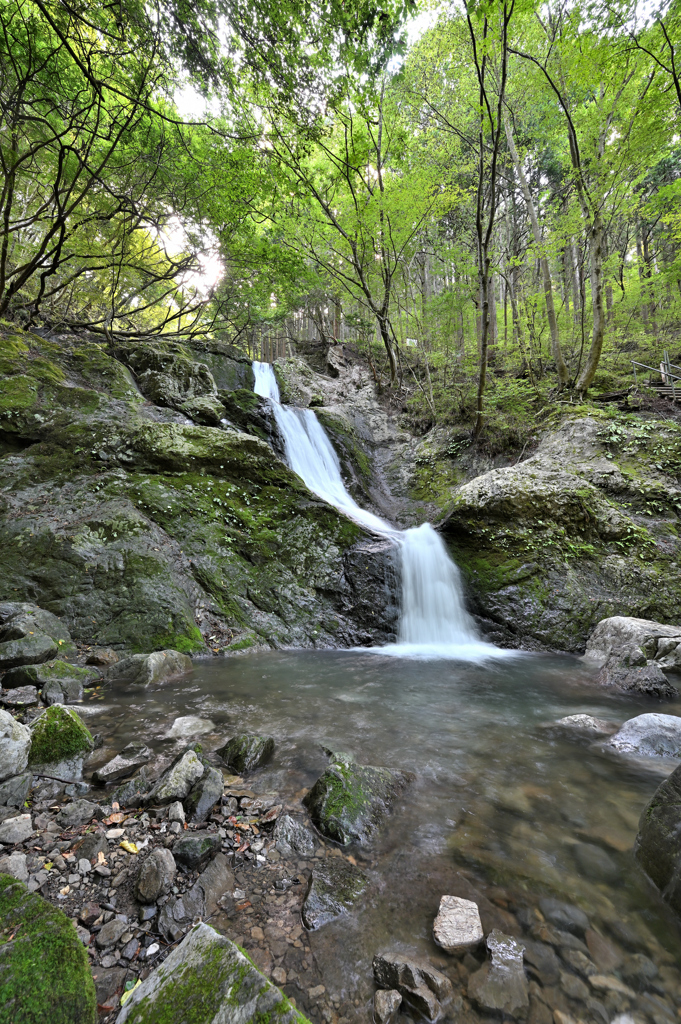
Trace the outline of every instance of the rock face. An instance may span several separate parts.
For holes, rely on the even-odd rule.
[[[0,709],[0,781],[19,774],[27,767],[31,743],[31,732],[28,727],[18,722],[7,711]]]
[[[394,576],[391,551],[333,509],[311,495],[266,442],[229,424],[217,389],[248,386],[250,367],[220,352],[212,352],[209,370],[203,352],[170,341],[119,347],[113,355],[98,341],[85,337],[54,340],[3,328],[0,337],[3,376],[0,385],[0,429],[13,446],[0,465],[0,551],[0,598],[10,602],[37,593],[78,642],[141,651],[206,651],[205,637],[218,637],[210,646],[234,651],[259,646],[347,646],[391,639],[395,625]],[[168,375],[172,384],[151,375]],[[199,380],[208,391],[195,391]]]
[[[81,758],[93,749],[94,743],[92,736],[76,712],[61,705],[55,705],[46,709],[31,726],[31,744],[28,762],[31,766],[55,765],[73,758]]]
[[[443,974],[424,961],[397,953],[382,953],[375,956],[372,963],[375,982],[382,988],[388,990],[397,990],[408,1004],[428,1020],[433,1021],[439,1017],[442,1011],[451,1001],[454,993],[451,981]]]
[[[447,952],[453,954],[463,953],[477,947],[484,938],[484,934],[477,903],[457,897],[445,895],[441,899],[438,913],[433,924],[433,935],[435,942]]]
[[[0,879],[0,916],[7,935],[13,935],[12,940],[0,943],[0,990],[2,994],[2,1014],[7,1020],[26,1021],[48,1021],[52,1024],[95,1024],[97,1019],[95,990],[85,949],[69,919],[35,893],[29,893],[23,884],[4,874]]]
[[[362,765],[337,759],[325,771],[310,790],[304,801],[315,825],[324,836],[344,845],[354,842],[367,843],[373,838],[383,823],[397,795],[412,778],[409,774],[384,768]]]
[[[681,718],[674,716],[656,713],[649,713],[637,716],[625,722],[619,731],[610,738],[607,745],[622,753],[634,754],[642,756],[671,757],[681,757]]]
[[[501,1012],[514,1016],[527,1010],[529,1006],[528,986],[523,967],[523,946],[515,939],[495,929],[487,936],[487,946],[492,959],[468,979],[468,997],[484,1011]]]
[[[270,737],[248,734],[242,734],[232,738],[217,752],[229,768],[238,774],[255,770],[270,759],[274,751],[275,745],[274,740]]]
[[[286,997],[263,976],[234,944],[205,924],[198,924],[167,958],[128,998],[117,1019],[117,1024],[159,1024],[165,1020],[191,1021],[197,1024],[208,1024],[219,1019],[237,1021],[241,1024],[256,1024],[266,1021],[270,1024],[308,1024],[293,1007]]]
[[[302,921],[308,929],[315,930],[351,909],[364,892],[368,883],[365,875],[357,868],[344,859],[335,857],[326,859],[314,868],[302,910]]]
[[[635,845],[635,856],[642,868],[658,888],[664,898],[677,914],[681,916],[681,837],[679,833],[679,823],[681,819],[681,765],[660,785],[642,813]]]
[[[138,899],[143,903],[154,903],[159,897],[168,893],[172,886],[177,871],[174,857],[170,850],[163,848],[158,848],[151,853],[144,862],[137,879],[136,892]]]

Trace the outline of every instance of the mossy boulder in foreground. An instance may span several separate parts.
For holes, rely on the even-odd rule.
[[[32,737],[28,762],[30,766],[56,763],[83,756],[93,748],[93,737],[76,712],[58,704],[47,709],[35,722],[31,727]]]
[[[312,788],[305,799],[311,819],[322,835],[344,845],[354,842],[368,843],[381,827],[397,795],[413,777],[410,773],[395,771],[385,768],[361,765],[338,758],[325,771]]]
[[[635,855],[640,865],[660,891],[662,896],[677,914],[681,916],[681,838],[678,825],[681,821],[681,765],[660,785],[641,815],[635,847]]]
[[[158,968],[147,977],[128,999],[117,1019],[117,1024],[177,1024],[181,1021],[193,1024],[209,1024],[220,1021],[237,1021],[242,1024],[309,1024],[292,1005],[287,998],[264,977],[238,947],[206,924],[201,923],[196,926]]]
[[[0,1024],[93,1024],[97,1020],[95,991],[86,953],[72,923],[61,910],[54,907],[35,893],[30,893],[22,883],[7,875],[0,875]]]

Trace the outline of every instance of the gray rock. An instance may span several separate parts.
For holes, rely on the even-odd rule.
[[[474,949],[482,942],[484,935],[477,904],[472,901],[452,896],[446,895],[441,898],[438,912],[433,925],[433,936],[436,943],[447,952],[451,954],[463,953]]]
[[[523,942],[525,946],[524,957],[525,961],[538,972],[543,985],[550,986],[558,982],[561,968],[560,962],[553,948],[547,943],[523,938]]]
[[[58,652],[58,646],[52,638],[41,634],[0,643],[0,672],[17,666],[41,663],[55,657]]]
[[[151,785],[146,769],[143,766],[138,775],[115,788],[109,795],[109,800],[118,802],[121,807],[133,807],[142,805]]]
[[[681,639],[681,626],[669,626],[650,620],[624,616],[615,616],[600,620],[588,640],[586,647],[586,655],[589,659],[603,663],[612,653],[616,654],[622,650],[637,647],[643,652],[644,660],[657,658],[660,639],[672,638],[677,644]],[[665,645],[662,657],[669,648]]]
[[[514,1016],[524,1013],[529,1007],[528,986],[523,967],[523,945],[514,938],[495,929],[487,936],[487,946],[492,960],[484,964],[480,970],[471,975],[468,981],[468,997],[484,1011],[501,1012]]]
[[[33,822],[30,814],[27,813],[10,818],[6,818],[0,825],[0,844],[13,845],[25,842],[34,832]]]
[[[127,1000],[117,1019],[117,1024],[134,1024],[142,1018],[138,1011],[143,1006],[145,1019],[159,1020],[168,1016],[177,1021],[197,1020],[197,1024],[220,1020],[249,1024],[267,1020],[271,1024],[307,1024],[282,993],[259,972],[236,945],[202,922],[193,928],[183,941],[142,983]],[[191,978],[202,979],[208,963],[211,967],[211,984],[189,984]]]
[[[185,799],[193,786],[204,774],[204,766],[194,750],[187,750],[183,755],[180,760],[163,774],[157,784],[153,787],[145,798],[145,802],[149,804],[164,804]]]
[[[1,617],[2,623],[0,627],[0,640],[5,641],[24,638],[38,633],[47,635],[56,641],[67,642],[71,640],[70,634],[58,617],[48,611],[28,602],[3,602],[0,607],[5,610]]]
[[[302,919],[307,929],[315,930],[351,909],[364,892],[368,884],[366,876],[356,867],[343,858],[337,857],[330,857],[314,867],[302,909]]]
[[[97,1002],[101,1006],[113,1005],[111,1001],[117,996],[122,995],[127,973],[127,968],[114,967],[107,969],[100,967],[94,967],[92,974],[95,985]]]
[[[598,970],[592,961],[585,953],[572,949],[561,948],[560,953],[561,959],[576,972],[581,974],[586,978],[594,976],[598,974]]]
[[[206,734],[215,731],[215,725],[212,721],[196,716],[191,715],[176,718],[167,734],[167,739],[187,739],[191,737]]]
[[[101,949],[105,949],[118,943],[129,927],[128,923],[115,918],[104,924],[96,936],[96,945]]]
[[[221,748],[216,752],[230,769],[239,774],[252,771],[264,764],[270,759],[274,751],[275,744],[273,738],[252,734],[241,734],[232,738]]]
[[[38,703],[38,690],[33,686],[22,686],[4,691],[1,698],[2,703],[8,707],[21,709]]]
[[[106,816],[103,810],[99,805],[85,799],[75,799],[60,810],[56,817],[56,821],[63,829],[81,825],[95,818],[101,820]]]
[[[650,878],[660,891],[663,897],[677,914],[681,916],[681,836],[678,831],[681,818],[681,765],[658,787],[641,815],[635,846],[635,856],[643,870]]]
[[[576,935],[583,935],[589,925],[589,921],[585,913],[573,905],[562,902],[552,898],[544,898],[539,901],[540,909],[544,917],[558,928],[563,929]]]
[[[578,843],[573,846],[573,854],[582,873],[588,878],[595,881],[614,883],[620,879],[620,871],[618,866],[612,858],[599,846],[586,843]]]
[[[227,892],[231,892],[235,884],[234,875],[224,854],[218,853],[201,874],[191,889],[180,897],[171,897],[164,905],[160,915],[158,929],[168,942],[175,941],[190,928],[197,917],[201,918],[210,917],[217,909],[220,898]]]
[[[602,685],[617,689],[621,692],[633,692],[660,699],[672,699],[678,695],[678,690],[666,677],[658,664],[653,661],[648,662],[638,647],[624,652],[610,655],[600,670],[597,681]]]
[[[4,782],[0,784],[0,805],[19,808],[24,806],[33,784],[33,776],[31,772],[26,772],[8,779]]]
[[[354,842],[367,843],[376,835],[389,812],[396,797],[413,776],[409,773],[337,760],[328,767],[310,790],[304,800],[313,822],[322,835],[344,845]]]
[[[681,717],[656,713],[647,713],[628,720],[609,741],[607,745],[622,753],[656,757],[681,757]]]
[[[218,833],[203,831],[198,831],[183,836],[176,841],[173,847],[173,853],[176,861],[190,868],[194,869],[207,860],[212,854],[220,849],[222,841]]]
[[[93,737],[76,711],[61,705],[53,705],[42,712],[31,724],[31,746],[29,754],[29,763],[35,774],[47,774],[69,781],[80,774],[83,759],[94,747]]]
[[[71,848],[71,852],[75,854],[78,858],[85,859],[91,864],[96,862],[99,852],[108,855],[109,847],[106,837],[103,833],[95,832],[87,835]]]
[[[374,996],[374,1018],[375,1024],[394,1024],[397,1020],[402,1002],[402,996],[396,989],[384,990],[379,989]]]
[[[602,739],[610,736],[618,730],[618,726],[614,723],[602,719],[598,719],[586,714],[575,714],[561,719],[549,724],[547,728],[590,740]]]
[[[186,655],[174,650],[166,650],[149,654],[138,654],[121,660],[112,665],[106,673],[107,681],[124,681],[138,685],[146,686],[159,683],[188,674],[192,671],[193,666],[190,658]]]
[[[7,874],[20,881],[26,882],[29,877],[29,873],[27,865],[27,855],[19,852],[14,852],[6,856],[0,857],[0,874]]]
[[[172,822],[176,821],[184,824],[185,820],[185,812],[182,803],[179,801],[175,801],[168,806],[168,820]]]
[[[64,703],[65,699],[61,686],[55,679],[46,683],[43,687],[41,694],[43,702],[49,706],[56,704],[60,704]]]
[[[95,670],[78,666],[61,659],[37,665],[24,666],[11,670],[4,679],[5,685],[24,686],[34,686],[41,691],[42,698],[46,704],[79,702],[83,700],[83,689],[101,674]]]
[[[137,898],[143,903],[154,903],[161,896],[169,893],[173,883],[177,869],[173,855],[170,850],[161,847],[154,850],[145,860],[137,878],[136,889]]]
[[[286,814],[279,817],[275,826],[273,835],[276,849],[286,857],[290,857],[294,855],[304,858],[312,856],[314,852],[314,836],[310,830],[290,816]]]
[[[31,742],[31,733],[28,727],[15,720],[10,713],[0,708],[0,781],[21,774],[27,766]]]
[[[375,982],[383,988],[398,990],[406,1002],[428,1020],[436,1020],[440,1015],[443,1007],[450,1003],[454,993],[451,981],[425,961],[398,953],[383,953],[374,956],[372,965]]]
[[[580,1000],[584,1002],[590,997],[591,992],[587,985],[578,977],[574,974],[566,972],[560,972],[560,979],[561,987],[568,997],[572,999]]]
[[[183,802],[187,820],[196,823],[206,821],[212,810],[222,797],[224,786],[222,773],[215,768],[205,765],[204,775],[194,785],[188,796]]]
[[[140,767],[148,763],[152,755],[152,751],[148,747],[134,743],[130,743],[115,757],[105,765],[93,773],[94,781],[105,784],[115,781],[131,774]]]

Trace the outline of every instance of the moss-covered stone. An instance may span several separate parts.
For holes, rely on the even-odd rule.
[[[75,711],[60,705],[55,705],[46,709],[31,727],[32,736],[31,747],[29,754],[29,765],[55,763],[67,760],[74,757],[81,756],[93,749],[93,738],[89,731]]]
[[[217,752],[229,768],[238,774],[255,770],[270,760],[274,752],[275,744],[273,738],[251,734],[242,734],[232,738],[221,748]]]
[[[681,916],[681,840],[679,834],[679,822],[681,818],[681,767],[679,767],[660,785],[642,813],[635,845],[635,854],[637,861],[656,886],[677,915]]]
[[[408,773],[395,771],[385,768],[362,765],[337,757],[311,788],[304,801],[314,824],[324,836],[346,846],[353,842],[365,844],[373,839],[383,824],[398,794],[413,777]]]
[[[315,930],[353,908],[366,889],[369,882],[363,872],[344,858],[334,857],[315,865],[310,881],[307,894],[302,907],[302,919],[307,929]]]
[[[29,893],[24,885],[7,875],[0,875],[0,1024],[95,1024],[97,1018],[95,990],[89,967],[86,951],[71,922],[62,911],[52,906],[35,893]]]

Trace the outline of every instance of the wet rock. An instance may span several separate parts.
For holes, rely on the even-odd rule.
[[[27,865],[27,855],[19,852],[14,852],[6,856],[0,857],[0,874],[6,874],[20,881],[26,882],[29,877],[29,871]]]
[[[379,830],[389,812],[396,797],[413,777],[410,773],[399,772],[384,768],[361,765],[351,762],[336,761],[329,766],[307,794],[304,801],[314,824],[323,835],[343,845],[353,842],[368,843]]]
[[[467,952],[477,947],[484,937],[478,906],[474,902],[454,896],[445,895],[441,898],[438,912],[433,925],[433,935],[435,942],[449,953],[454,954]]]
[[[612,858],[600,847],[593,844],[579,843],[573,846],[573,854],[582,873],[588,878],[594,881],[614,883],[620,878],[620,871],[618,866]]]
[[[302,909],[302,919],[306,929],[315,930],[351,909],[364,892],[368,883],[365,875],[356,867],[341,857],[327,858],[314,868]]]
[[[204,862],[215,852],[219,850],[222,842],[220,836],[216,833],[204,831],[199,831],[180,837],[173,846],[173,854],[176,861],[190,868],[194,869]]]
[[[57,774],[47,770],[48,766],[58,765],[71,759],[81,759],[94,748],[93,737],[76,712],[61,705],[55,705],[46,709],[31,725],[31,744],[28,763],[38,773],[39,766],[48,774]]]
[[[255,1024],[266,1020],[270,1024],[308,1024],[282,993],[263,976],[234,944],[202,922],[194,928],[177,948],[173,950],[160,966],[149,975],[127,1000],[117,1019],[117,1024],[133,1024],[142,1017],[138,1011],[143,1007],[145,1020],[161,1020],[193,1021],[203,1024],[219,1019],[238,1021],[242,1024]],[[208,963],[210,967],[210,986],[204,981]]]
[[[252,734],[240,734],[229,740],[223,747],[216,751],[228,767],[237,774],[253,771],[268,761],[274,752],[275,744],[273,738]]]
[[[623,956],[614,944],[593,929],[588,929],[585,934],[585,939],[590,955],[600,972],[607,974],[617,970],[623,962]]]
[[[222,798],[224,783],[222,773],[214,768],[205,766],[204,775],[195,783],[190,792],[183,802],[187,819],[191,822],[202,822],[206,820],[214,807]]]
[[[279,817],[274,829],[274,839],[276,849],[287,858],[295,854],[302,858],[312,857],[314,850],[314,837],[311,831],[300,822],[286,814]]]
[[[182,801],[188,796],[192,787],[204,774],[204,766],[194,750],[187,750],[177,762],[161,776],[158,782],[150,791],[145,798],[146,804],[165,804],[178,800]]]
[[[31,742],[31,733],[28,727],[16,721],[10,713],[0,708],[0,781],[21,774],[27,766]]]
[[[573,905],[562,902],[552,898],[545,898],[539,901],[540,910],[546,919],[557,927],[568,931],[576,935],[583,935],[590,924],[585,913]]]
[[[34,833],[34,825],[30,814],[26,813],[15,817],[5,819],[0,826],[0,844],[13,845],[24,842]]]
[[[617,689],[621,692],[633,692],[660,699],[672,699],[678,695],[678,690],[666,677],[656,662],[646,662],[645,656],[637,648],[632,652],[610,656],[600,670],[597,681],[602,685]],[[644,664],[636,664],[641,659]]]
[[[84,688],[92,683],[101,674],[93,669],[86,669],[57,658],[39,665],[24,666],[14,669],[5,676],[5,685],[23,686],[32,685],[41,691],[42,699],[48,704],[82,701]]]
[[[41,634],[0,643],[0,672],[22,665],[29,665],[43,662],[55,657],[58,652],[58,646],[52,638]]]
[[[188,674],[192,671],[193,666],[190,658],[186,655],[174,650],[166,650],[149,654],[138,654],[118,661],[109,668],[106,674],[107,681],[114,682],[119,680],[145,686],[159,683]]]
[[[105,817],[104,811],[99,805],[85,799],[76,799],[64,806],[58,813],[55,819],[58,825],[63,829],[81,825],[95,818],[99,820]]]
[[[468,981],[468,997],[484,1011],[501,1012],[514,1016],[523,1015],[529,1008],[528,986],[523,967],[523,945],[512,937],[505,935],[496,929],[487,936],[487,945],[491,958],[490,962],[483,964],[482,968],[471,976]]]
[[[144,765],[138,775],[117,787],[109,795],[109,800],[118,802],[120,807],[126,807],[139,806],[144,802],[144,798],[149,790],[151,785]]]
[[[566,948],[561,948],[560,953],[561,957],[572,969],[586,978],[598,973],[597,968],[586,954],[580,951]]]
[[[23,807],[29,795],[33,782],[33,776],[31,772],[26,772],[8,779],[4,782],[0,784],[0,806],[16,807],[17,808]]]
[[[657,967],[653,961],[647,956],[643,954],[636,954],[627,958],[621,967],[621,975],[624,980],[633,987],[638,990],[644,990],[650,987],[650,985],[658,976],[659,972]]]
[[[212,732],[215,728],[215,724],[211,721],[200,717],[191,715],[176,718],[173,723],[167,735],[167,739],[187,739],[191,737],[202,735]]]
[[[115,757],[105,765],[93,773],[94,781],[103,784],[112,782],[131,774],[140,767],[148,763],[152,755],[151,750],[147,747],[133,742],[129,744]]]
[[[635,994],[632,989],[619,979],[613,975],[604,975],[592,974],[588,979],[590,986],[598,992],[609,992],[623,995],[629,998],[634,998]]]
[[[586,643],[586,658],[603,663],[611,655],[632,648],[639,648],[646,659],[657,658],[659,651],[660,641],[670,640],[674,643],[681,642],[681,627],[664,625],[655,621],[625,616],[615,616],[600,620]],[[664,653],[670,648],[668,642],[663,648]]]
[[[97,946],[101,949],[105,949],[118,943],[129,927],[128,923],[115,918],[102,925],[102,926],[95,939]]]
[[[96,997],[85,949],[68,917],[37,894],[28,892],[24,884],[6,876],[0,876],[0,917],[5,934],[15,936],[11,942],[5,941],[0,952],[0,990],[2,994],[2,1016],[9,1021],[43,1021],[52,1024],[94,1024],[96,1017]]]
[[[454,993],[451,981],[425,961],[397,953],[382,953],[375,956],[372,963],[374,978],[377,984],[386,990],[397,990],[408,1004],[427,1019],[433,1021],[439,1017],[444,1005],[451,1003]]]
[[[647,713],[628,720],[608,742],[608,746],[622,753],[642,756],[673,757],[681,757],[681,717],[656,713]]]
[[[38,690],[33,686],[21,686],[14,688],[5,690],[0,699],[5,706],[12,708],[21,709],[38,703]]]
[[[561,966],[558,958],[553,948],[548,944],[538,941],[527,939],[522,939],[525,946],[524,957],[525,961],[534,968],[539,975],[543,985],[551,986],[559,981]]]
[[[397,1020],[402,1002],[402,997],[398,990],[393,989],[388,990],[378,990],[374,996],[374,1018],[375,1024],[394,1024]]]
[[[98,967],[93,970],[93,980],[95,984],[97,1003],[101,1006],[113,1006],[113,1002],[118,997],[122,994],[127,974],[127,969],[118,967],[107,968]]]
[[[681,915],[681,837],[678,824],[681,820],[681,765],[658,787],[642,813],[634,851],[639,864],[660,891],[663,897],[677,914]]]
[[[617,731],[618,726],[614,723],[602,719],[598,719],[586,714],[576,714],[565,717],[550,724],[548,728],[566,733],[568,735],[591,740],[607,738]]]
[[[154,903],[161,896],[170,892],[177,870],[174,857],[170,850],[163,848],[156,848],[144,861],[136,882],[136,894],[141,903]]]

